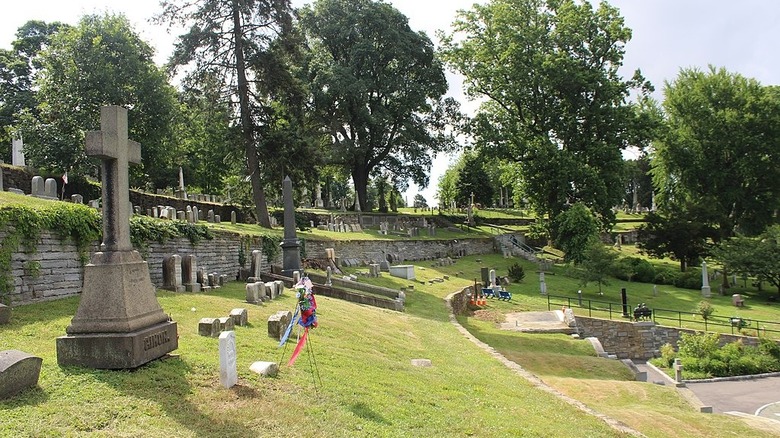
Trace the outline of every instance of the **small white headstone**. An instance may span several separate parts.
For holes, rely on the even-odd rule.
[[[238,380],[237,372],[235,335],[235,331],[225,331],[220,334],[219,339],[220,374],[220,383],[226,388],[230,388],[236,384]]]
[[[279,368],[277,363],[271,362],[267,362],[259,361],[254,363],[250,366],[250,370],[258,374],[268,377],[272,377],[277,375]]]

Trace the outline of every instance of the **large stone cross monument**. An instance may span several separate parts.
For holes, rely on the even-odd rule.
[[[128,139],[127,109],[117,106],[101,107],[101,131],[87,132],[86,153],[102,159],[103,239],[99,251],[92,255],[91,262],[85,266],[84,285],[79,306],[71,323],[66,329],[67,335],[57,338],[57,357],[59,365],[77,365],[91,368],[112,369],[124,369],[135,368],[178,348],[177,326],[163,311],[157,300],[147,264],[130,243],[130,221],[128,163],[140,163],[140,144]]]

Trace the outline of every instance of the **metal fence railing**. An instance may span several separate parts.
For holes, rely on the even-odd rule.
[[[656,308],[651,308],[651,320],[659,325],[670,326],[708,332],[729,333],[735,335],[742,335],[759,337],[780,338],[780,322],[745,318],[737,316],[727,317],[710,315],[706,320],[696,313]],[[575,297],[547,295],[548,310],[565,306],[584,316],[613,319],[619,318],[633,320],[633,308],[628,302],[624,308],[622,303],[592,300]]]

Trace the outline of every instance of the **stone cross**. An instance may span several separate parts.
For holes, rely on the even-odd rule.
[[[100,158],[102,162],[103,239],[101,246],[101,251],[127,251],[132,250],[129,222],[130,213],[128,208],[129,202],[129,186],[128,163],[141,163],[141,151],[139,143],[128,139],[127,109],[119,106],[103,106],[101,110],[101,130],[88,132],[86,138],[86,155]]]

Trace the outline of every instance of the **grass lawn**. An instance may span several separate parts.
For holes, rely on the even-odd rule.
[[[320,326],[310,334],[314,355],[303,353],[293,368],[285,365],[292,348],[278,350],[276,341],[266,336],[266,319],[276,311],[292,309],[295,300],[289,293],[263,306],[244,305],[244,285],[235,282],[215,292],[196,294],[159,292],[159,303],[179,323],[180,345],[175,358],[151,363],[135,371],[97,371],[73,367],[61,368],[56,364],[55,338],[64,334],[78,303],[78,297],[14,308],[12,324],[0,327],[0,350],[17,348],[44,358],[39,386],[10,401],[0,402],[0,435],[17,436],[247,436],[486,436],[592,437],[620,435],[599,420],[532,386],[466,339],[449,323],[442,297],[472,282],[482,265],[502,271],[510,261],[497,255],[461,258],[455,265],[439,268],[418,264],[416,282],[383,276],[378,283],[389,287],[416,286],[407,296],[407,310],[403,314],[322,297],[318,298]],[[767,436],[728,416],[698,414],[678,397],[674,389],[629,381],[626,371],[615,362],[597,358],[585,343],[560,335],[527,335],[498,331],[494,319],[504,313],[533,309],[546,309],[546,302],[532,287],[533,274],[528,281],[511,286],[516,297],[510,302],[490,301],[488,316],[461,318],[462,323],[475,335],[565,393],[652,436],[669,436],[669,430],[676,436],[720,436],[717,431],[737,431],[743,436]],[[197,336],[197,323],[202,317],[223,315],[240,306],[249,306],[250,326],[236,328],[239,384],[228,391],[219,386],[217,339]],[[256,360],[277,361],[283,365],[277,378],[261,378],[247,369]],[[410,366],[414,358],[429,358],[434,365],[428,369]],[[550,288],[567,288],[564,276],[550,276]],[[429,284],[428,280],[450,274],[448,282]],[[313,358],[322,381],[315,384]],[[662,417],[666,429],[656,426]]]

